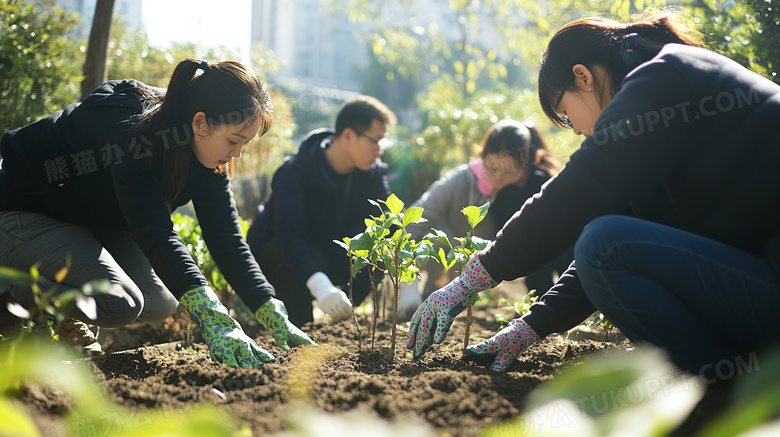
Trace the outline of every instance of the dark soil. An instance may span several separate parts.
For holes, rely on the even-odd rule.
[[[374,350],[367,334],[370,321],[367,317],[360,318],[363,341],[360,349],[355,328],[351,321],[334,324],[316,322],[302,327],[321,347],[283,351],[274,345],[269,335],[250,325],[246,330],[278,358],[258,370],[232,368],[211,361],[205,344],[197,341],[188,346],[185,341],[153,345],[129,351],[116,352],[92,359],[97,374],[115,402],[131,409],[153,408],[174,411],[189,410],[203,404],[221,404],[237,418],[247,423],[256,437],[288,429],[289,409],[299,400],[309,401],[316,409],[326,412],[372,411],[378,416],[393,419],[411,414],[430,425],[434,435],[474,436],[487,427],[516,417],[523,411],[527,394],[543,382],[552,378],[565,365],[575,365],[587,355],[615,348],[626,351],[628,345],[589,340],[573,341],[561,336],[551,336],[516,360],[505,374],[489,370],[489,361],[463,360],[461,354],[465,315],[458,318],[444,343],[435,347],[419,360],[413,360],[405,348],[408,326],[400,325],[394,360],[387,357],[390,341],[390,324],[380,321]],[[50,393],[27,393],[22,400],[42,428],[53,423],[69,408],[68,401]],[[472,342],[492,336],[500,327],[493,316],[495,308],[475,312],[471,333]],[[153,338],[162,335],[158,327],[151,331],[147,327],[140,337]]]

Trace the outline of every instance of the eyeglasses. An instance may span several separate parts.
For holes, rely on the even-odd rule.
[[[366,134],[365,133],[355,129],[352,130],[360,136],[366,137],[368,139],[374,144],[381,149],[385,149],[390,143],[390,141],[386,138],[376,139]]]
[[[562,88],[562,90],[553,108],[553,112],[557,115],[563,125],[568,128],[573,128],[573,126],[567,115],[563,114],[557,112],[557,109],[561,102],[564,94],[565,94],[566,90],[570,85],[573,80],[574,76],[572,75],[567,81],[565,85]]]

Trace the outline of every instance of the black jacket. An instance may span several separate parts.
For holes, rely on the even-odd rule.
[[[622,213],[630,206],[637,217],[667,225],[727,244],[764,258],[780,273],[780,163],[780,86],[725,57],[707,50],[669,43],[652,59],[630,72],[620,85],[616,94],[597,121],[594,132],[571,157],[565,168],[545,185],[506,225],[493,245],[480,255],[481,261],[495,281],[513,279],[534,271],[574,244],[585,226],[596,217]],[[594,310],[584,293],[574,267],[532,309],[526,320],[540,335],[563,331],[581,322]]]
[[[193,153],[190,160],[188,181],[184,190],[169,206],[163,198],[160,174],[149,169],[160,165],[146,166],[146,159],[158,160],[159,156],[139,146],[129,146],[134,129],[133,121],[144,111],[145,100],[137,90],[148,86],[134,80],[106,82],[85,99],[27,126],[7,132],[0,142],[3,159],[0,174],[0,210],[22,210],[36,212],[92,229],[130,232],[167,288],[178,298],[187,291],[207,282],[173,227],[170,215],[172,210],[192,200],[209,251],[226,279],[253,312],[274,295],[273,287],[267,282],[242,236],[229,178],[201,165]]]
[[[312,244],[328,257],[342,258],[346,264],[348,260],[345,250],[332,241],[351,237],[365,230],[365,217],[381,215],[381,211],[367,200],[385,200],[390,194],[386,175],[387,166],[379,160],[367,171],[356,169],[346,175],[339,175],[332,168],[326,158],[325,151],[332,143],[334,132],[326,129],[311,131],[303,141],[297,154],[285,162],[275,173],[272,182],[272,192],[252,224],[247,237],[251,246],[256,250],[275,235],[280,241],[282,261],[303,284],[314,273],[322,270],[309,253],[308,244]]]

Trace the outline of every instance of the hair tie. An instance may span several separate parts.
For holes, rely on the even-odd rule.
[[[205,72],[208,66],[209,65],[207,59],[206,61],[205,59],[201,61],[198,68],[204,71]]]

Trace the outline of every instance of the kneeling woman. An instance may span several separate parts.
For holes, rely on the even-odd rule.
[[[121,286],[122,293],[97,295],[97,319],[92,323],[114,328],[134,321],[157,322],[172,314],[180,302],[201,330],[214,360],[234,366],[257,367],[274,357],[248,337],[217,298],[174,229],[169,213],[191,200],[210,252],[224,276],[282,348],[313,342],[287,319],[286,310],[259,268],[241,234],[230,184],[234,159],[239,157],[242,149],[253,137],[264,134],[273,123],[270,98],[258,76],[236,61],[213,63],[188,58],[176,66],[167,89],[153,88],[134,80],[108,81],[81,101],[27,126],[5,133],[0,144],[3,160],[0,169],[0,265],[26,270],[37,263],[46,289],[53,284],[54,274],[71,260],[71,266],[63,284],[74,288],[94,279],[106,279]],[[24,306],[32,304],[32,290],[11,286],[10,295]],[[86,317],[76,308],[71,316],[84,321]]]
[[[664,348],[682,369],[711,376],[721,360],[737,360],[780,342],[780,185],[776,172],[780,162],[780,86],[725,57],[700,47],[669,15],[658,15],[628,25],[600,18],[582,18],[563,26],[550,41],[538,76],[541,107],[554,122],[587,137],[566,166],[504,226],[494,243],[472,259],[459,278],[435,293],[418,310],[412,323],[408,346],[418,355],[443,338],[453,318],[472,295],[502,281],[522,276],[548,262],[575,242],[575,263],[526,315],[487,341],[470,348],[473,353],[498,355],[493,368],[505,369],[520,352],[546,335],[572,328],[597,308],[633,341],[645,341]]]

